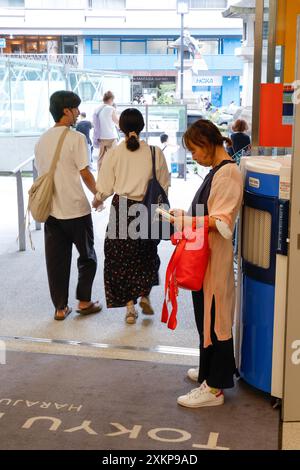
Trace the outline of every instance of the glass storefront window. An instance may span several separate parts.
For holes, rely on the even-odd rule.
[[[119,39],[113,40],[106,40],[98,39],[94,38],[93,40],[92,38],[92,54],[120,54],[120,41]]]
[[[43,40],[40,40],[39,43],[39,53],[47,53],[47,41]]]
[[[118,40],[100,40],[100,54],[119,54],[120,52],[120,41]]]
[[[198,41],[200,48],[200,53],[203,55],[218,55],[218,40],[200,40]]]
[[[25,46],[25,48],[27,53],[37,53],[38,51],[38,42],[36,41],[26,41]]]
[[[0,7],[12,7],[10,8],[19,7],[24,7],[24,0],[0,0]]]
[[[190,0],[190,8],[193,9],[225,9],[227,6],[227,0]]]
[[[27,1],[26,6],[28,8],[35,9],[33,8],[42,9],[73,9],[82,8],[83,4],[82,0],[29,0],[31,1]]]
[[[100,52],[100,40],[98,39],[92,39],[92,54],[99,54]]]
[[[11,53],[16,54],[20,54],[24,52],[24,48],[22,43],[20,42],[22,41],[17,41],[19,42],[11,42],[10,49]]]
[[[125,9],[126,5],[126,0],[91,0],[91,4],[93,9]]]
[[[158,40],[152,39],[154,40],[148,40],[147,43],[147,53],[150,54],[167,54],[168,52],[167,45],[168,47],[168,41],[166,40]]]
[[[145,41],[122,41],[121,44],[121,53],[124,54],[144,54],[146,53],[145,48],[146,44]]]
[[[155,38],[151,39],[131,40],[120,38],[110,38],[104,39],[92,38],[92,46],[91,50],[92,54],[174,54],[174,49],[169,49],[168,45],[174,41],[174,39]]]
[[[59,65],[56,61],[52,61],[48,57],[48,67],[44,67],[46,63],[37,61],[30,63],[26,60],[23,61],[12,57],[8,59],[0,56],[0,81],[2,86],[0,92],[0,138],[9,134],[27,135],[38,134],[53,124],[49,111],[49,98],[52,93],[58,90],[65,89],[66,83],[70,84],[70,89],[78,93],[82,100],[81,107],[91,119],[94,110],[99,104],[104,92],[111,88],[114,92],[118,102],[130,102],[131,85],[130,76],[123,74],[117,74],[109,75],[109,73],[73,71]]]

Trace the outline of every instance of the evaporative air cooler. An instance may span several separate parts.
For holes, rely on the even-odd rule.
[[[287,268],[287,254],[291,159],[289,155],[279,157],[249,157],[242,159],[242,169],[245,179],[244,202],[242,216],[241,244],[242,266],[242,279],[241,352],[240,374],[247,383],[278,398],[282,397],[285,315]]]

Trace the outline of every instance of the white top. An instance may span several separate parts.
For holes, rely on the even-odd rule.
[[[55,188],[54,192],[52,209],[50,215],[58,219],[71,219],[81,217],[91,213],[91,208],[82,186],[80,175],[80,171],[89,166],[89,159],[86,139],[84,135],[74,130],[70,130],[66,136],[62,148],[60,157],[58,161],[54,177]],[[48,172],[53,158],[59,138],[66,126],[52,127],[42,135],[35,146],[35,165],[40,176]]]
[[[152,177],[152,161],[150,148],[145,141],[140,141],[140,148],[133,152],[129,151],[126,146],[125,140],[117,146],[106,153],[99,173],[96,185],[97,191],[97,199],[103,201],[111,195],[115,193],[133,200],[139,201],[143,200],[149,181]],[[155,146],[156,154],[156,176],[163,189],[167,191],[169,184],[169,173],[165,158],[160,148]]]
[[[117,139],[118,137],[116,126],[112,118],[112,115],[115,110],[114,106],[108,105],[104,105],[104,107],[100,110],[99,114],[100,130],[100,139]]]

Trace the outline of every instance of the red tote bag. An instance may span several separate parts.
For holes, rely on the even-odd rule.
[[[178,308],[177,301],[178,289],[181,288],[196,291],[201,290],[210,254],[208,242],[208,227],[209,221],[208,216],[204,216],[204,226],[197,228],[190,228],[186,229],[182,232],[176,232],[171,238],[172,242],[176,247],[170,260],[166,271],[165,288],[165,298],[163,306],[161,322],[168,324],[168,328],[175,329],[177,325],[177,312]],[[170,315],[168,309],[168,302],[171,302],[172,308]]]

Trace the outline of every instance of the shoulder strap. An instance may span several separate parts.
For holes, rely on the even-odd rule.
[[[211,172],[213,175],[218,171],[224,166],[228,164],[235,164],[237,163],[233,160],[223,160],[221,163],[211,170]]]
[[[104,104],[100,106],[97,113],[98,117],[100,117],[101,112],[102,112],[106,105]]]
[[[156,176],[155,159],[155,148],[154,146],[150,146],[151,153],[152,159],[152,170],[153,178],[156,179],[157,179]]]
[[[58,160],[59,160],[60,154],[62,147],[64,141],[66,136],[67,132],[69,132],[69,128],[66,128],[62,133],[62,134],[59,139],[56,149],[55,154],[50,167],[49,172],[50,173],[54,174]]]

